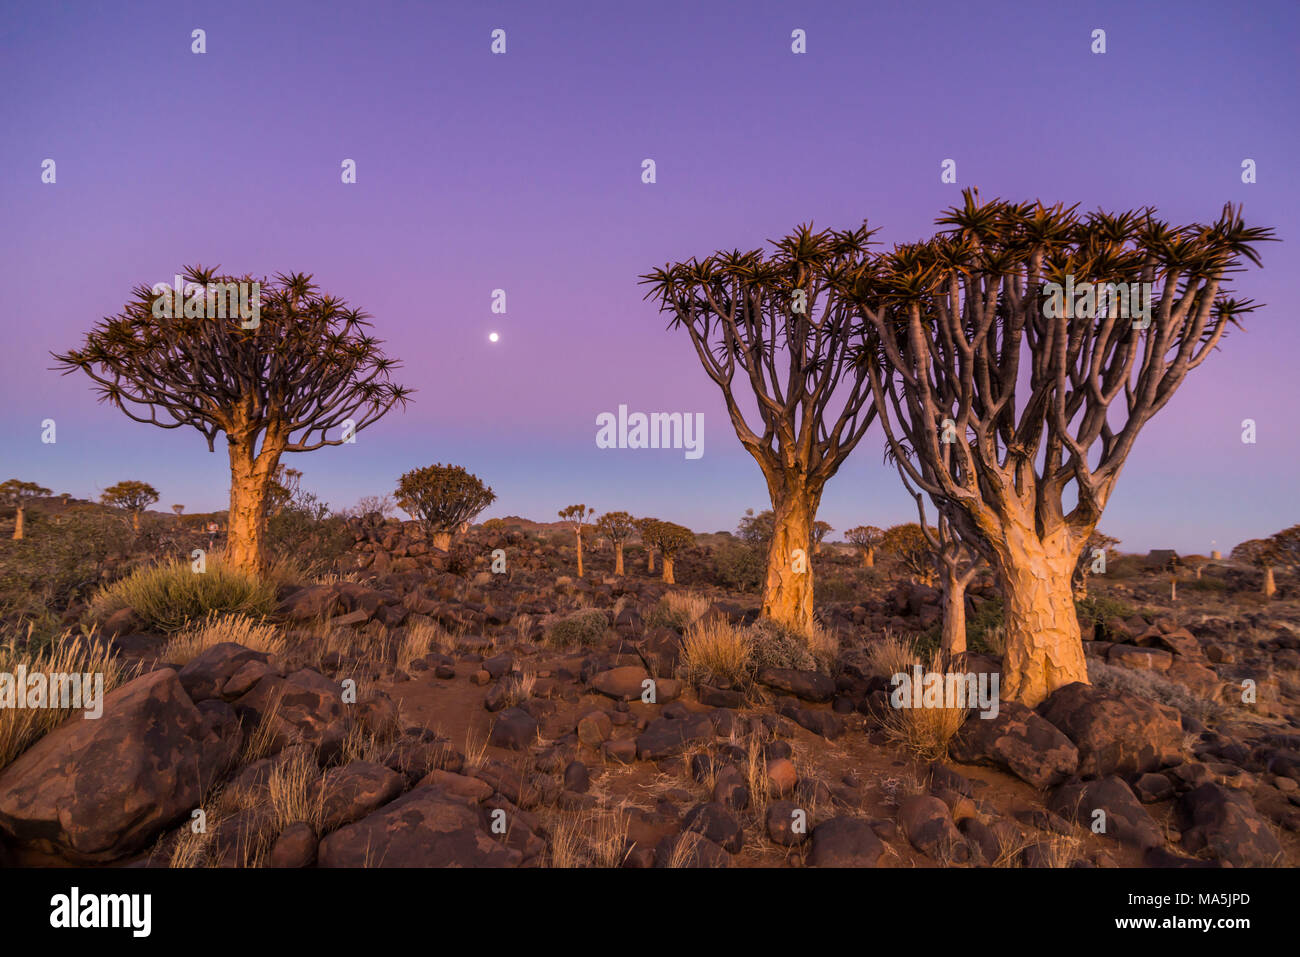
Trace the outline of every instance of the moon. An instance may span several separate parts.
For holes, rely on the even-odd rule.
[[[495,332],[491,332],[488,337],[490,342],[496,343],[495,342],[499,341],[499,335]]]

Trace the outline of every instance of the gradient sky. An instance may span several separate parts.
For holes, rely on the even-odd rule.
[[[49,353],[75,347],[93,322],[120,309],[134,285],[169,280],[183,264],[221,265],[228,273],[312,272],[325,289],[370,312],[416,401],[358,436],[357,444],[285,458],[334,507],[392,489],[402,471],[437,461],[462,464],[495,488],[499,501],[482,516],[518,514],[546,521],[571,502],[667,518],[703,531],[733,528],[746,507],[768,507],[761,472],[740,447],[684,333],[671,333],[636,281],[649,267],[722,248],[753,248],[805,221],[844,229],[868,219],[886,243],[919,239],[966,185],[985,195],[1123,209],[1154,204],[1172,223],[1212,220],[1226,201],[1243,202],[1248,222],[1274,226],[1284,241],[1264,246],[1264,269],[1241,276],[1237,293],[1268,303],[1199,370],[1142,433],[1101,524],[1129,550],[1168,546],[1202,553],[1296,523],[1300,331],[1292,313],[1300,291],[1297,76],[1300,6],[1292,2],[1224,3],[693,2],[646,3],[8,3],[0,30],[0,255],[5,349],[0,350],[0,472],[88,498],[122,478],[144,479],[191,512],[226,507],[228,463],[191,430],[156,430],[96,402],[87,377],[52,373]],[[820,516],[838,529],[915,519],[875,427],[827,488]],[[633,410],[704,412],[705,456],[689,462],[679,450],[597,450],[595,416],[623,404]],[[958,186],[939,182],[943,159],[957,160]],[[508,315],[490,313],[492,289],[507,290]],[[490,54],[490,31],[507,30],[508,53]],[[1240,162],[1257,160],[1258,183],[1240,183]],[[357,160],[357,184],[340,183],[342,159]],[[1258,444],[1241,443],[1242,419],[1257,420]],[[41,184],[42,159],[57,160],[57,184]],[[806,30],[808,53],[790,53],[792,29]],[[1090,53],[1092,29],[1106,29],[1108,52]],[[43,419],[57,420],[57,444],[40,443]],[[192,29],[206,30],[207,54],[190,53]],[[657,184],[640,182],[642,159],[657,161]]]

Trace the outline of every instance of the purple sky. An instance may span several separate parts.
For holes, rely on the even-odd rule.
[[[919,239],[967,184],[990,196],[1122,209],[1151,204],[1173,223],[1213,219],[1225,201],[1244,202],[1247,222],[1274,226],[1284,241],[1264,246],[1265,270],[1243,275],[1238,292],[1269,304],[1198,371],[1141,435],[1101,524],[1129,550],[1167,545],[1203,552],[1296,523],[1300,327],[1289,313],[1300,292],[1296,3],[1090,3],[716,3],[699,1],[644,4],[45,3],[12,8],[0,28],[0,259],[6,348],[0,351],[0,472],[89,498],[120,479],[142,478],[193,512],[226,506],[228,463],[193,431],[151,429],[95,402],[88,378],[52,373],[48,353],[74,347],[93,322],[118,310],[135,284],[169,280],[183,263],[219,264],[231,273],[313,272],[324,288],[371,313],[416,402],[359,435],[357,444],[286,458],[336,508],[393,488],[402,471],[437,461],[462,464],[495,488],[499,502],[485,514],[549,519],[571,502],[676,520],[703,532],[734,527],[745,507],[768,507],[760,471],[741,449],[687,339],[645,302],[636,277],[653,266],[724,247],[753,248],[805,221],[843,229],[869,219],[886,243]],[[820,516],[839,529],[915,518],[875,428],[828,486]],[[705,456],[688,461],[679,450],[597,450],[595,416],[623,403],[632,410],[704,413]],[[957,160],[958,186],[939,182],[943,159]],[[490,313],[492,289],[507,290],[508,315]],[[490,31],[506,29],[508,53],[490,54]],[[357,184],[340,184],[342,159],[357,160]],[[1240,442],[1242,419],[1257,420],[1258,444]],[[1108,53],[1089,52],[1092,29],[1106,29]],[[807,54],[790,53],[792,29],[807,31]],[[640,183],[642,159],[657,161],[657,184]],[[1257,161],[1258,183],[1241,184],[1240,162]],[[190,53],[192,29],[206,30],[207,54]],[[40,443],[44,418],[57,420],[57,444]],[[43,159],[57,160],[57,184],[41,184]]]

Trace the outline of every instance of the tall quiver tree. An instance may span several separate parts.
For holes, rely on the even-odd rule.
[[[635,520],[634,524],[647,553],[647,572],[653,574],[655,565],[655,546],[648,531],[660,520],[652,517],[644,517]]]
[[[19,540],[24,539],[24,524],[26,501],[32,498],[51,495],[50,490],[34,483],[11,479],[0,484],[0,501],[15,509],[15,525],[12,539]]]
[[[559,518],[570,525],[576,536],[577,566],[577,574],[580,579],[584,574],[583,559],[583,536],[585,528],[595,510],[589,510],[585,504],[575,504],[562,509],[557,513]]]
[[[854,314],[839,291],[843,276],[854,272],[867,258],[872,230],[815,232],[808,225],[775,242],[771,256],[760,250],[723,252],[658,269],[642,277],[662,311],[672,315],[670,328],[685,328],[707,374],[721,390],[736,435],[763,471],[776,520],[770,545],[761,613],[800,633],[810,633],[813,623],[813,575],[808,556],[816,514],[825,485],[863,436],[875,415],[865,371],[874,348],[854,335]],[[738,369],[757,409],[757,420],[751,426],[734,383]]]
[[[96,384],[101,401],[113,404],[132,419],[165,428],[195,427],[213,452],[218,434],[225,434],[231,477],[227,562],[242,570],[260,575],[267,565],[264,539],[268,488],[282,454],[353,442],[359,432],[408,399],[410,390],[389,381],[397,362],[382,355],[379,341],[366,334],[368,315],[321,291],[308,274],[277,275],[274,282],[262,281],[249,318],[228,307],[235,284],[255,282],[252,278],[219,277],[216,270],[196,266],[185,271],[186,298],[171,308],[173,296],[140,286],[122,312],[93,328],[82,347],[54,357],[65,372],[83,370]]]
[[[101,504],[120,509],[130,514],[134,531],[140,532],[140,515],[142,511],[159,500],[159,493],[148,483],[135,480],[126,480],[109,487],[101,494]]]
[[[983,203],[968,190],[963,205],[937,221],[952,228],[926,243],[899,246],[860,269],[851,294],[882,347],[885,368],[867,367],[889,443],[915,485],[926,492],[967,542],[978,543],[1004,588],[1007,644],[1003,690],[1008,697],[1033,706],[1061,685],[1088,679],[1069,582],[1080,552],[1093,532],[1139,431],[1218,345],[1230,323],[1255,306],[1225,296],[1225,278],[1245,258],[1258,265],[1254,244],[1272,238],[1271,230],[1245,227],[1238,211],[1228,207],[1214,224],[1175,228],[1155,218],[1153,210],[1081,217],[1059,205]],[[1086,283],[1116,283],[1137,295],[1096,300],[1097,288]],[[1074,507],[1063,504],[1069,486]],[[944,456],[945,436],[954,454]]]
[[[615,563],[614,574],[618,576],[624,575],[624,544],[636,528],[635,520],[632,515],[624,511],[616,511],[603,514],[596,524],[597,528],[613,543],[615,554]]]
[[[462,529],[496,499],[495,493],[476,476],[459,466],[437,464],[406,472],[400,477],[395,495],[398,506],[414,518],[423,521],[433,539],[434,546],[444,551],[450,550],[452,535]]]

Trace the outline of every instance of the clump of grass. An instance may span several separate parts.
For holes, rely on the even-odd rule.
[[[251,650],[278,655],[283,653],[286,647],[285,637],[275,625],[240,614],[235,615],[210,613],[204,620],[190,625],[174,635],[163,648],[160,659],[171,664],[187,664],[208,649],[223,642],[233,642]]]
[[[434,621],[417,621],[415,624],[408,626],[397,648],[396,668],[409,672],[413,662],[434,651],[445,652],[454,644],[454,637]]]
[[[900,672],[908,672],[913,666],[921,661],[921,657],[912,641],[886,631],[882,637],[866,646],[867,661],[873,675],[887,679]]]
[[[321,774],[316,762],[305,753],[298,753],[288,760],[277,763],[270,774],[267,784],[273,832],[278,834],[290,825],[300,822],[308,823],[319,834],[321,830],[324,813],[324,793]]]
[[[589,647],[596,645],[604,638],[609,629],[609,621],[605,612],[597,609],[582,609],[566,615],[558,616],[548,616],[544,623],[545,630],[544,639],[547,644],[556,648]]]
[[[968,717],[969,709],[964,703],[953,707],[892,707],[892,701],[882,717],[882,727],[888,738],[923,760],[942,760],[947,757],[950,744]],[[924,666],[926,672],[944,676],[949,669],[944,657],[938,653],[930,655]],[[898,670],[905,671],[914,663]]]
[[[716,685],[741,686],[748,683],[754,670],[751,647],[744,629],[731,624],[719,616],[693,624],[685,633],[681,658],[682,667],[690,680]]]
[[[257,617],[269,616],[275,606],[275,587],[272,581],[258,578],[221,563],[210,562],[203,573],[194,571],[188,561],[173,560],[141,568],[97,592],[91,603],[92,614],[100,620],[124,608],[131,608],[150,630],[171,634],[212,613],[241,614]]]
[[[0,645],[0,672],[13,675],[21,665],[29,674],[91,675],[93,682],[99,674],[103,676],[103,692],[105,696],[132,675],[110,651],[106,643],[65,631],[61,637],[36,649],[19,645],[16,634]],[[71,716],[85,713],[82,709],[73,707],[5,708],[0,708],[0,769],[4,768],[43,736],[58,727]],[[52,694],[46,703],[53,705]],[[59,701],[63,698],[60,688]]]
[[[690,591],[673,591],[665,594],[650,611],[646,619],[646,627],[665,627],[684,632],[692,625],[702,618],[711,606],[711,600],[704,596]]]
[[[629,851],[627,844],[628,816],[621,807],[612,811],[597,810],[561,815],[551,830],[547,854],[547,866],[555,868],[578,868],[585,867],[612,868],[621,866]]]

